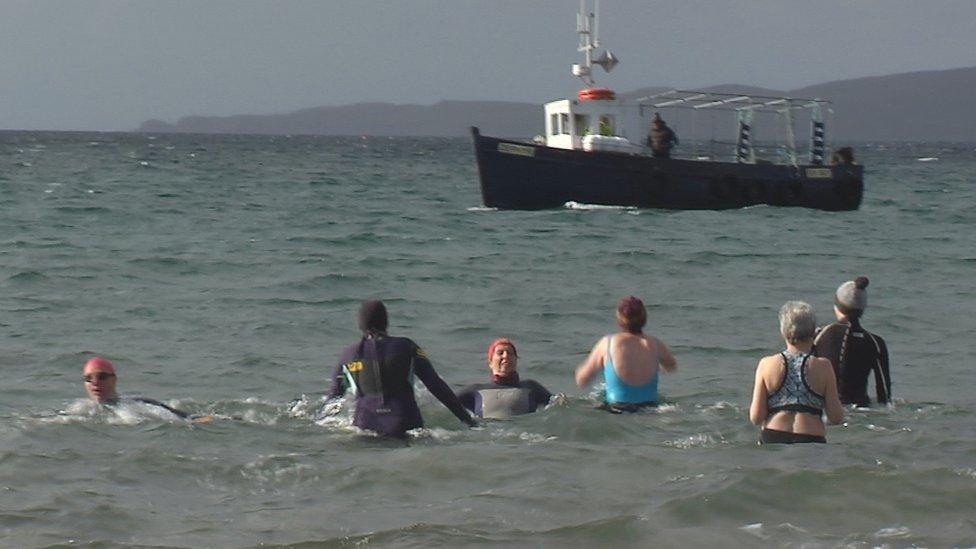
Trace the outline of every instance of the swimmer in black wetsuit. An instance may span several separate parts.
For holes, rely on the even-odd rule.
[[[332,374],[332,386],[329,399],[338,399],[350,388],[356,396],[356,407],[353,424],[362,429],[373,431],[384,436],[405,437],[407,431],[422,427],[423,421],[413,390],[414,375],[420,379],[432,394],[448,408],[459,420],[473,427],[475,422],[461,404],[452,390],[437,374],[421,348],[408,338],[387,336],[387,310],[381,301],[364,301],[360,309],[359,326],[363,334],[362,339],[344,350]]]
[[[868,376],[873,374],[875,383],[875,396],[879,404],[889,403],[891,399],[891,383],[888,351],[884,340],[879,336],[869,332],[861,326],[860,319],[866,308],[868,279],[863,276],[840,285],[835,293],[834,313],[838,321],[823,328],[816,337],[814,355],[829,359],[833,365],[837,378],[841,403],[868,407],[871,401],[867,393]]]
[[[512,341],[507,338],[498,338],[489,345],[487,356],[492,379],[490,383],[473,384],[463,389],[457,396],[463,405],[480,417],[491,418],[504,418],[536,411],[539,406],[546,406],[553,395],[535,380],[520,380],[517,370],[517,351]]]
[[[87,361],[83,368],[83,379],[86,392],[93,401],[104,406],[113,407],[124,401],[119,396],[116,391],[117,377],[114,365],[109,361],[100,357],[94,357]],[[191,416],[187,413],[169,406],[157,400],[141,397],[136,397],[129,400],[162,408],[181,418],[200,423],[208,423],[213,421],[213,416]]]

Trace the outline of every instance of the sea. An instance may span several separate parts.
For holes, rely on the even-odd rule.
[[[482,206],[471,139],[1,132],[0,154],[0,546],[7,547],[823,547],[976,547],[976,388],[972,345],[976,312],[976,143],[854,143],[856,160],[865,166],[865,197],[858,211],[838,212],[759,206],[723,211],[668,211],[575,204],[544,211],[499,211]],[[827,445],[760,446],[747,414],[757,361],[782,349],[776,312],[787,299],[810,302],[821,324],[832,322],[832,295],[839,284],[862,274],[870,279],[864,326],[885,338],[891,351],[892,406],[847,410],[843,424],[828,427]],[[351,427],[351,401],[326,402],[330,373],[343,347],[358,341],[357,310],[363,299],[382,299],[389,309],[391,334],[410,337],[423,347],[439,374],[454,388],[487,380],[486,347],[496,336],[512,337],[519,352],[519,372],[559,395],[542,411],[508,420],[486,420],[469,430],[419,384],[416,389],[426,424],[403,441],[380,439]],[[662,376],[660,408],[618,416],[597,409],[601,386],[576,388],[572,373],[600,337],[615,330],[614,304],[627,294],[641,297],[649,308],[648,332],[668,343],[679,363],[677,372]],[[105,411],[86,400],[80,368],[94,354],[115,362],[121,395],[149,397],[216,421],[192,424],[154,407],[132,404]]]

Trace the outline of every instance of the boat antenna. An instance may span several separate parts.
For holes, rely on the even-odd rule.
[[[600,65],[608,74],[619,61],[613,53],[605,49],[597,58],[593,60],[593,51],[600,46],[598,31],[598,22],[599,0],[580,0],[580,6],[577,18],[577,33],[579,37],[578,51],[583,53],[583,64],[572,64],[572,74],[582,79],[587,88],[595,87],[595,82],[592,72],[592,64]],[[592,9],[589,7],[592,1]]]

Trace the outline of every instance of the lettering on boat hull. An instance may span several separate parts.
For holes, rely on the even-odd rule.
[[[509,143],[499,142],[497,148],[500,153],[508,154],[531,157],[535,157],[535,150],[533,147]]]

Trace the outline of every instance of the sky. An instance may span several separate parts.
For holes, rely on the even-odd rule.
[[[578,62],[575,0],[0,0],[0,129],[127,131],[152,118],[173,122],[187,115],[274,114],[305,108],[371,102],[430,105],[441,100],[495,100],[539,103],[573,94],[582,82],[570,73],[570,65]],[[976,66],[976,0],[601,0],[599,38],[622,62],[608,75],[597,69],[597,83],[624,92],[647,86],[691,88],[733,83],[785,90],[836,80],[917,71]]]

